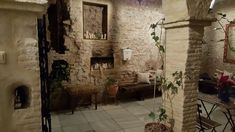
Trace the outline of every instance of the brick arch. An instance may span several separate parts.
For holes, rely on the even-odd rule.
[[[193,20],[191,19],[198,20],[204,20],[213,19],[213,15],[212,17],[209,13],[208,15],[208,11],[211,1],[212,0],[187,0],[187,6],[189,18],[189,19]]]

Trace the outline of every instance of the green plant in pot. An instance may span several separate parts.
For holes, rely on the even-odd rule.
[[[108,77],[106,80],[105,87],[108,95],[114,97],[115,97],[118,91],[118,81],[115,79],[111,77]]]
[[[162,73],[164,74],[164,75],[160,77],[156,77],[154,83],[155,83],[154,87],[153,102],[153,111],[150,112],[148,116],[148,117],[152,119],[152,122],[146,124],[145,127],[145,132],[157,132],[155,131],[164,132],[171,132],[173,128],[174,124],[173,113],[173,108],[172,111],[171,110],[172,116],[169,118],[168,116],[165,109],[160,107],[158,112],[155,112],[155,106],[156,108],[155,99],[156,87],[157,81],[160,82],[160,86],[158,88],[162,91],[163,95],[163,103],[166,98],[169,99],[169,100],[171,104],[171,109],[172,107],[172,101],[177,93],[178,93],[178,89],[182,86],[183,75],[182,71],[177,71],[173,73],[172,74],[173,80],[170,81],[169,79],[165,78],[165,72]],[[159,23],[162,27],[164,19],[162,19],[157,22],[158,23],[152,24],[151,23],[150,27],[153,31],[151,34],[153,41],[154,39],[155,45],[158,49],[159,57],[161,57],[160,61],[161,59],[163,66],[162,65],[163,72],[165,68],[164,58],[165,56],[164,55],[166,52],[165,47],[166,46],[161,44],[161,39],[162,29],[161,27],[160,36],[157,36],[156,30],[156,28],[157,30]]]
[[[48,85],[50,93],[50,109],[53,110],[59,110],[64,109],[69,106],[66,105],[68,105],[67,101],[68,97],[67,93],[62,84],[63,81],[69,81],[69,77],[70,71],[69,66],[67,62],[63,60],[55,60],[52,65],[52,70],[49,76],[49,80]]]
[[[150,112],[148,116],[152,119],[152,122],[146,124],[145,127],[145,132],[155,132],[156,130],[164,132],[164,131],[168,132],[172,131],[173,125],[174,127],[173,112],[173,108],[172,110],[172,114],[170,118],[169,119],[167,115],[165,109],[160,107],[158,112],[156,114],[155,109],[155,103],[153,103],[153,111]],[[160,81],[160,87],[159,85],[160,90],[164,93],[165,97],[163,97],[163,102],[166,98],[170,100],[171,107],[172,109],[172,100],[173,100],[175,95],[178,93],[178,89],[182,86],[182,75],[183,77],[182,71],[177,71],[173,73],[172,72],[173,81],[170,81],[164,77],[160,77],[158,80]],[[155,96],[154,99],[155,101]],[[155,91],[154,92],[155,94]]]

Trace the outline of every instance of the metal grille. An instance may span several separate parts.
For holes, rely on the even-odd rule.
[[[42,125],[42,131],[45,132],[51,132],[51,117],[49,107],[49,96],[50,94],[48,88],[48,62],[47,53],[48,49],[47,47],[46,32],[46,27],[45,16],[43,16],[43,18],[38,19],[38,37],[39,55],[39,63],[40,69],[41,87],[41,107]]]

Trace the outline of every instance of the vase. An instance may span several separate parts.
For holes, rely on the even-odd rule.
[[[118,85],[116,84],[114,84],[107,87],[107,92],[110,97],[116,97],[118,90]]]
[[[229,98],[229,94],[227,90],[219,90],[218,93],[218,97],[221,101],[225,102],[229,102],[230,101]]]

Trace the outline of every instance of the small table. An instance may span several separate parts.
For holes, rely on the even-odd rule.
[[[198,100],[200,100],[207,115],[207,118],[211,119],[210,118],[210,114],[218,107],[219,107],[224,111],[222,111],[225,115],[228,121],[229,122],[225,125],[224,129],[224,131],[228,123],[230,123],[232,128],[235,128],[235,124],[232,118],[231,110],[235,110],[235,108],[234,99],[229,99],[231,100],[227,103],[223,102],[215,95],[210,95],[199,93]],[[213,105],[210,110],[206,109],[204,102],[205,102],[209,103]]]
[[[77,105],[77,103],[78,97],[82,96],[87,95],[91,96],[90,104],[92,104],[92,97],[94,97],[95,103],[95,108],[97,111],[97,99],[98,91],[95,87],[94,85],[90,84],[77,84],[75,85],[71,85],[67,86],[66,90],[67,90],[70,97],[70,106],[72,110],[72,114],[73,114],[75,109]]]

